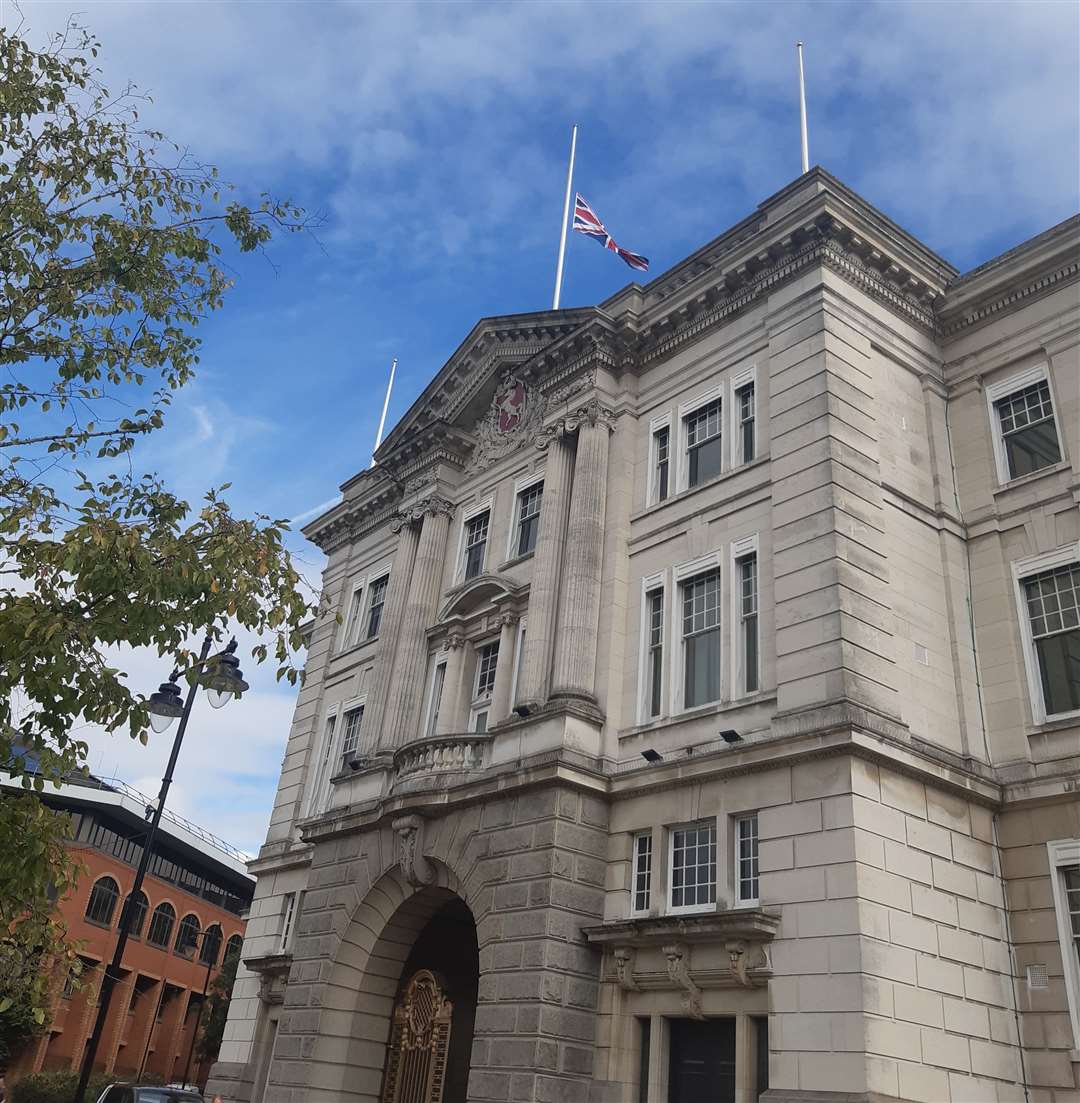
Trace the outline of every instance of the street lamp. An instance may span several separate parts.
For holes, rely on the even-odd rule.
[[[180,720],[157,799],[148,808],[149,822],[134,883],[121,911],[116,947],[110,964],[103,974],[95,1023],[87,1043],[72,1103],[84,1103],[86,1090],[107,1016],[112,995],[119,976],[134,911],[134,903],[141,891],[159,824],[197,689],[200,685],[206,688],[211,707],[219,708],[233,697],[239,698],[249,687],[243,678],[235,652],[238,647],[234,638],[220,654],[208,658],[212,640],[209,633],[203,642],[186,697],[182,699],[177,670],[149,699],[148,708],[152,728],[157,733],[165,732],[176,719]]]

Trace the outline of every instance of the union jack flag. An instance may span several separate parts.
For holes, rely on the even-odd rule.
[[[648,258],[631,252],[618,246],[587,202],[580,194],[576,194],[572,229],[598,240],[605,248],[617,254],[631,268],[641,271],[647,271],[649,266]]]

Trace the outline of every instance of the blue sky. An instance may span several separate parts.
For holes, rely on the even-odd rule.
[[[390,419],[403,412],[480,316],[549,307],[571,122],[580,124],[576,183],[622,246],[650,256],[656,274],[743,217],[800,172],[794,41],[805,40],[811,157],[961,269],[970,268],[1077,211],[1080,170],[1080,7],[1073,3],[465,3],[59,2],[23,2],[26,35],[37,43],[75,9],[103,41],[102,67],[114,87],[130,78],[155,97],[142,116],[236,181],[247,198],[267,189],[326,215],[317,240],[299,236],[235,264],[237,284],[219,315],[203,327],[203,370],[175,405],[168,428],[141,456],[190,496],[228,479],[235,508],[293,518],[334,497],[338,484],[368,462],[391,356],[401,361]],[[265,832],[293,700],[260,670],[248,700],[195,718],[173,792],[178,809],[251,851]],[[606,298],[631,277],[629,268],[580,236],[569,243],[563,306],[584,305]],[[161,739],[144,749],[119,736],[93,735],[92,765],[145,787],[155,786],[168,748]],[[131,656],[131,684],[152,686],[166,674],[154,657]],[[315,578],[321,556],[298,537],[295,546]],[[9,0],[0,0],[5,24],[17,19]]]

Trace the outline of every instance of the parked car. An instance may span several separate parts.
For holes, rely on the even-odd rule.
[[[106,1088],[96,1103],[203,1103],[203,1096],[196,1088],[170,1085],[160,1086],[121,1084],[113,1084]]]

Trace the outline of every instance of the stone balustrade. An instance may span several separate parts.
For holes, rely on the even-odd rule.
[[[487,752],[491,737],[474,733],[427,738],[413,742],[399,749],[394,756],[394,775],[397,780],[421,774],[476,770],[483,768],[488,757]]]

